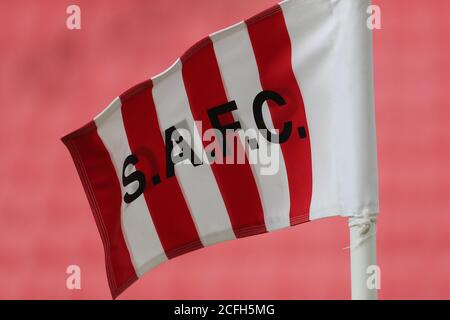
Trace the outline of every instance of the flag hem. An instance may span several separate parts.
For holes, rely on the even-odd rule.
[[[110,254],[110,242],[103,218],[94,193],[83,162],[80,156],[77,148],[73,143],[73,139],[83,134],[96,130],[95,122],[91,121],[84,126],[61,138],[61,140],[66,146],[70,153],[81,181],[98,229],[102,240],[104,250],[106,270],[107,270],[107,278],[111,294],[114,300],[126,289],[137,280],[137,276],[131,277],[120,286],[117,285]]]

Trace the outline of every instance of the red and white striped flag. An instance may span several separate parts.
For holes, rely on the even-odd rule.
[[[262,233],[329,216],[359,216],[378,212],[377,171],[373,97],[371,33],[366,24],[369,0],[289,0],[281,3],[249,19],[207,37],[193,46],[166,71],[132,88],[118,97],[94,120],[62,139],[70,151],[81,179],[104,243],[109,284],[114,298],[146,272],[166,260],[190,251],[223,241]],[[220,136],[227,129],[238,134],[233,141],[228,134]],[[240,153],[240,161],[232,161]],[[230,149],[229,140],[236,142]]]

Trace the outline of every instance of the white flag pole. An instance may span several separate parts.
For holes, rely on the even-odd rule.
[[[377,284],[379,280],[378,268],[376,264],[376,215],[356,217],[349,217],[350,241],[351,275],[351,294],[353,300],[378,300],[378,293]]]

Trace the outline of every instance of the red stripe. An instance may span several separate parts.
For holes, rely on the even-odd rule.
[[[255,181],[247,157],[245,164],[212,164],[211,167],[225,203],[235,234],[239,237],[265,232],[263,209]],[[182,75],[194,120],[202,122],[203,131],[212,128],[208,115],[206,110],[228,102],[211,40],[207,38],[198,43],[181,58],[183,62]],[[234,121],[232,114],[228,113],[220,117],[221,123],[230,123]],[[204,145],[208,145],[208,141]],[[239,143],[238,147],[242,147]]]
[[[158,123],[156,111],[152,95],[152,84],[150,80],[130,90],[121,96],[123,121],[131,151],[138,157],[139,161],[135,166],[137,170],[143,172],[146,178],[146,188],[144,192],[144,196],[157,232],[166,255],[170,258],[202,247],[196,228],[176,177],[166,178],[165,142]],[[159,175],[160,183],[153,184],[152,178]]]
[[[290,211],[291,225],[309,220],[309,212],[312,190],[312,176],[310,142],[306,116],[301,92],[292,69],[292,54],[289,36],[282,12],[279,6],[276,6],[246,21],[259,71],[261,84],[263,89],[277,92],[285,99],[286,105],[280,107],[270,102],[268,104],[275,128],[282,130],[284,121],[292,121],[293,129],[290,138],[285,142],[281,146],[288,177],[290,193],[290,200],[291,206]],[[296,128],[305,127],[307,138],[301,139]]]
[[[121,225],[121,204],[122,198],[120,184],[114,167],[108,152],[97,133],[97,129],[94,122],[90,122],[89,124],[62,139],[71,153],[80,177],[96,221],[104,246],[109,285],[114,298],[119,294],[137,279],[134,268],[131,261],[130,255],[123,236]]]

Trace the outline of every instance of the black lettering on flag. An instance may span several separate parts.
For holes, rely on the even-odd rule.
[[[258,128],[261,132],[268,142],[273,142],[281,144],[289,139],[292,129],[292,121],[285,122],[283,128],[279,134],[274,134],[270,132],[265,123],[263,117],[262,111],[262,107],[265,102],[269,100],[274,101],[278,106],[282,106],[286,104],[286,102],[283,97],[274,91],[264,90],[259,93],[255,98],[253,102],[253,111],[256,124]]]
[[[146,186],[146,182],[145,175],[140,171],[136,171],[131,173],[130,175],[126,176],[125,173],[126,168],[130,165],[136,165],[139,161],[136,155],[131,154],[125,159],[123,167],[123,173],[122,178],[123,188],[134,182],[138,182],[138,188],[133,194],[125,193],[124,198],[125,203],[129,204],[138,198],[144,191]]]
[[[242,128],[239,121],[235,121],[227,124],[222,125],[220,121],[219,116],[237,110],[237,106],[234,100],[224,104],[208,109],[208,116],[213,128],[218,130],[223,134],[217,138],[222,140],[222,148],[223,156],[227,156],[227,148],[226,129],[235,131]]]
[[[176,126],[178,127],[173,126],[166,129],[165,131],[166,153],[166,177],[169,178],[175,175],[174,168],[175,164],[182,162],[186,160],[190,160],[191,164],[195,167],[202,164],[202,161],[197,156],[194,151],[184,139],[180,133],[177,128],[181,125],[183,127],[187,127],[187,124],[181,123]],[[180,147],[181,151],[177,154],[173,155],[174,142]],[[187,130],[186,128],[181,128]]]

